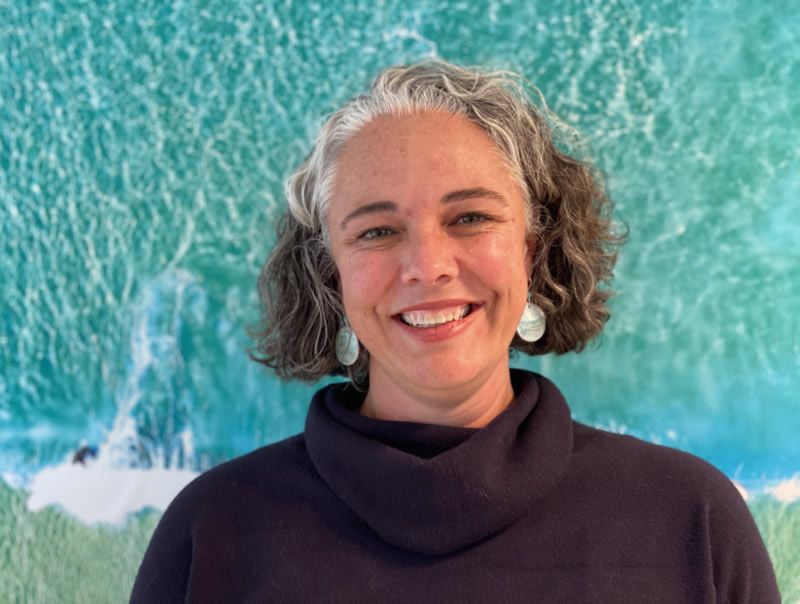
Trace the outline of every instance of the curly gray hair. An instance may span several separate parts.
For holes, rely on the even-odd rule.
[[[385,68],[373,81],[368,92],[351,99],[325,122],[309,155],[287,181],[285,189],[289,209],[278,223],[278,241],[259,276],[259,292],[262,304],[262,325],[253,334],[257,346],[251,358],[275,369],[281,377],[311,380],[348,373],[355,383],[365,382],[370,354],[362,347],[357,364],[349,368],[342,367],[334,355],[335,334],[345,317],[338,287],[337,271],[329,251],[326,218],[337,167],[337,158],[344,144],[378,116],[425,112],[445,112],[468,119],[482,129],[498,148],[523,192],[528,209],[528,232],[538,243],[531,276],[531,299],[543,309],[549,320],[544,338],[532,344],[515,337],[510,346],[529,354],[579,352],[599,332],[609,317],[607,301],[611,293],[601,287],[611,280],[617,248],[623,239],[615,234],[611,217],[612,204],[606,196],[600,175],[589,165],[557,149],[552,127],[561,123],[543,107],[537,107],[526,97],[523,79],[511,72],[467,69],[441,61],[425,61],[414,65]]]

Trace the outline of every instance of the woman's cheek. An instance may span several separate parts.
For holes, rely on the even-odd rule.
[[[371,255],[363,254],[354,254],[344,266],[343,284],[345,303],[351,302],[355,306],[363,306],[375,301],[379,294],[385,287],[386,281],[390,278],[391,268],[387,263]]]
[[[481,245],[475,247],[471,251],[472,258],[485,267],[495,269],[493,274],[498,276],[507,275],[512,262],[518,259],[521,264],[521,268],[524,269],[527,247],[524,243],[519,244],[508,237],[498,234],[498,236],[490,238]]]

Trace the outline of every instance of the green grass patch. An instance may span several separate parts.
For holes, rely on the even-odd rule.
[[[26,510],[26,493],[12,489],[0,481],[0,602],[45,604],[68,602],[114,603],[127,602],[139,564],[159,517],[155,512],[142,514],[132,519],[122,528],[99,526],[87,526],[57,510],[48,508],[35,513]]]
[[[789,504],[783,504],[769,497],[761,497],[750,503],[750,508],[758,526],[774,566],[783,601],[788,604],[800,604],[800,502]]]

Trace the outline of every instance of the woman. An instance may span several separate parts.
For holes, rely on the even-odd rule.
[[[131,601],[354,601],[723,602],[776,602],[780,600],[768,556],[744,502],[725,476],[693,456],[575,423],[558,389],[541,375],[509,369],[509,348],[532,354],[581,350],[608,319],[607,293],[598,288],[610,279],[616,243],[609,220],[609,203],[591,169],[557,149],[543,111],[533,106],[512,74],[476,72],[440,62],[428,62],[381,72],[367,94],[353,99],[326,122],[309,157],[288,182],[289,209],[260,283],[266,318],[256,358],[287,378],[315,379],[347,372],[352,382],[324,387],[312,399],[304,433],[216,467],[188,486],[170,505],[154,535],[137,577]]]

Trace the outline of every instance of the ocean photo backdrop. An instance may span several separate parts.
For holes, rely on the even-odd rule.
[[[282,181],[307,152],[324,116],[365,86],[380,67],[430,57],[520,71],[541,90],[551,109],[586,136],[593,159],[605,172],[617,219],[631,230],[616,271],[613,316],[600,340],[583,353],[530,359],[516,356],[513,364],[543,372],[564,390],[576,419],[692,452],[712,462],[736,482],[751,507],[773,558],[785,602],[800,602],[800,216],[800,14],[794,0],[598,1],[251,2],[246,0],[0,2],[0,561],[0,602],[124,602],[159,513],[184,483],[215,464],[301,431],[310,395],[319,385],[287,384],[247,359],[247,328],[258,320],[256,276],[274,241],[274,222],[283,210]]]

